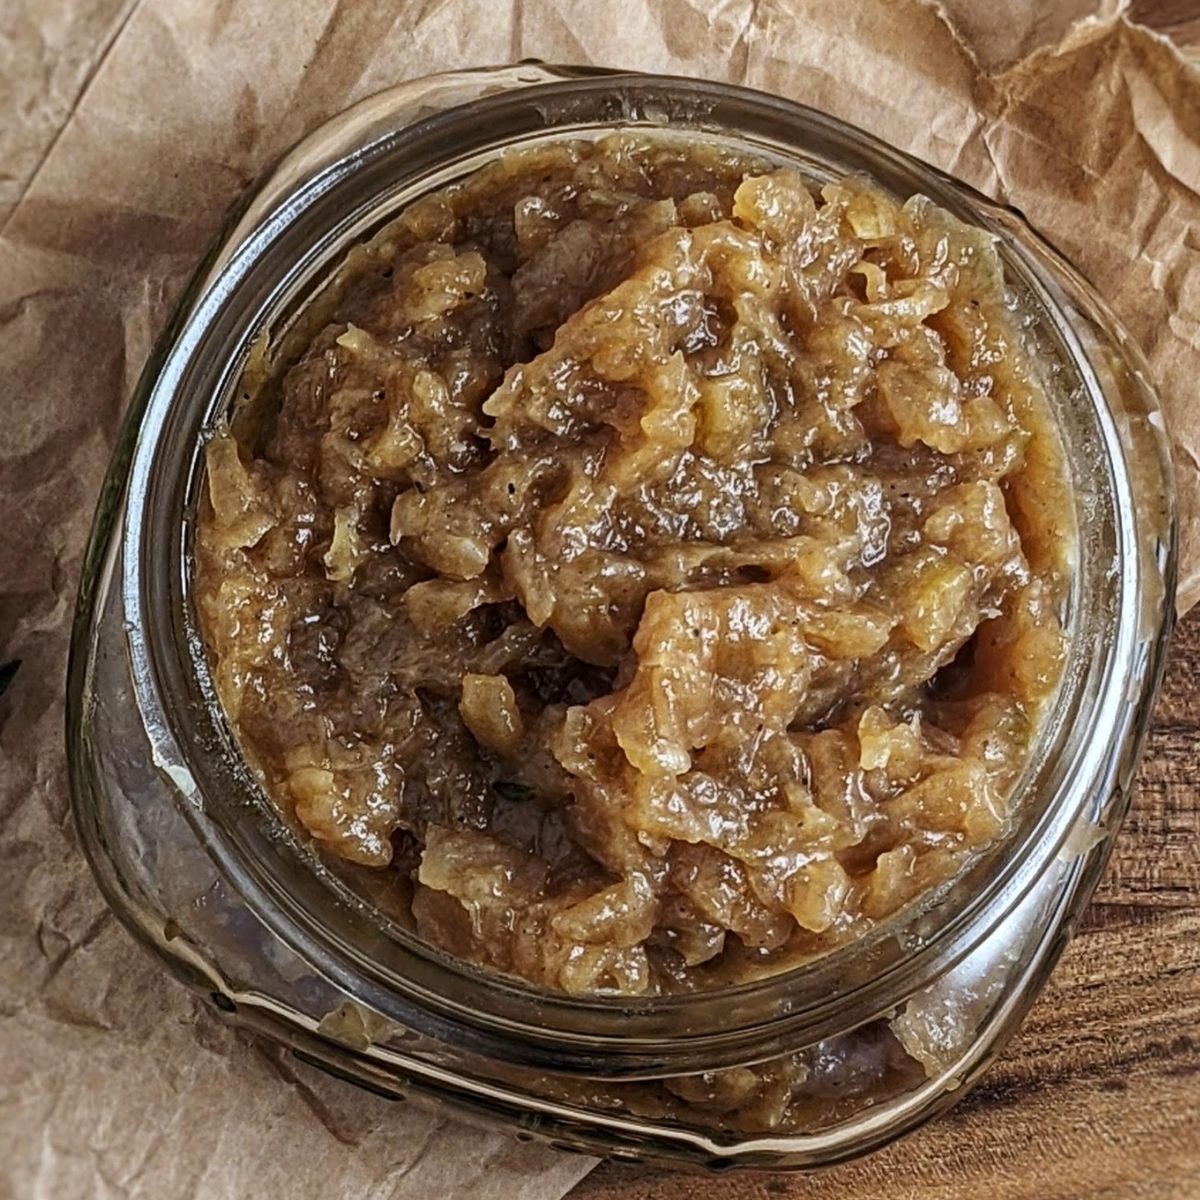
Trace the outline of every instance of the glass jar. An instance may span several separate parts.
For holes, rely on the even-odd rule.
[[[100,503],[79,598],[69,679],[68,724],[72,795],[83,844],[107,899],[130,930],[229,1019],[284,1042],[308,1060],[388,1095],[417,1094],[560,1145],[625,1157],[711,1166],[810,1167],[877,1149],[953,1102],[985,1068],[1036,997],[1096,883],[1127,805],[1135,765],[1162,668],[1173,608],[1174,528],[1166,439],[1143,362],[1096,294],[1012,212],[844,123],[774,96],[702,81],[522,65],[420,79],[363,102],[305,140],[242,202],[195,276],[141,378]],[[995,234],[1009,283],[1047,370],[1070,460],[1081,541],[1065,622],[1070,646],[1065,680],[1019,788],[1011,831],[952,882],[852,944],[791,972],[710,993],[642,999],[567,996],[485,973],[423,944],[374,904],[360,884],[331,868],[276,813],[235,751],[214,696],[191,602],[190,542],[201,471],[202,434],[228,406],[253,344],[278,339],[347,253],[421,194],[468,174],[504,148],[548,138],[594,136],[621,126],[726,144],[792,165],[816,182],[860,171],[900,197],[916,192]],[[794,1097],[787,1125],[733,1115],[720,1093],[773,1088]]]

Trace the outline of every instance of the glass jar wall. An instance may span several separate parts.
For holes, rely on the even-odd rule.
[[[86,849],[110,903],[135,934],[229,1018],[276,1038],[332,1070],[390,1094],[416,1093],[585,1150],[703,1164],[808,1167],[870,1151],[958,1099],[1015,1027],[1045,979],[1091,891],[1119,826],[1169,635],[1174,562],[1169,470],[1155,401],[1139,358],[1090,288],[1011,212],[840,122],[771,96],[699,81],[523,66],[418,80],[365,102],[311,136],[248,196],[195,278],[142,378],[101,500],[80,598],[71,665],[68,720],[74,807]],[[263,336],[276,343],[348,251],[422,194],[466,175],[508,147],[633,127],[725,145],[794,166],[815,183],[860,172],[901,197],[919,191],[959,217],[995,232],[1008,280],[1048,371],[1070,460],[1081,541],[1067,619],[1070,651],[1062,691],[1022,781],[1011,830],[947,888],[905,910],[867,936],[801,968],[736,988],[642,1000],[568,997],[488,974],[427,947],[376,905],[352,875],[335,871],[279,817],[236,752],[213,693],[192,606],[190,541],[201,476],[203,434],[227,408],[252,346]]]

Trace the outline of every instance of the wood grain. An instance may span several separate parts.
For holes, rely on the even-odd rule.
[[[571,1193],[571,1200],[706,1200],[735,1195],[741,1200],[868,1200],[974,1200],[1200,1200],[1200,754],[1200,687],[1200,613],[1198,609],[1176,632],[1168,674],[1141,769],[1134,802],[1101,886],[1045,992],[1002,1057],[955,1110],[906,1140],[860,1163],[803,1176],[749,1174],[719,1178],[683,1175],[601,1165]]]

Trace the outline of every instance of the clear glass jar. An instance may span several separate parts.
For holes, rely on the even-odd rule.
[[[1013,213],[852,127],[770,95],[700,81],[523,65],[421,79],[372,98],[329,123],[290,153],[239,207],[197,273],[147,366],[122,433],[96,519],[80,594],[69,679],[68,726],[72,795],[83,843],[106,897],[130,930],[229,1019],[284,1042],[305,1058],[383,1093],[424,1095],[504,1126],[592,1152],[706,1166],[810,1167],[874,1150],[951,1104],[983,1070],[1034,1000],[1097,881],[1122,816],[1160,674],[1173,611],[1174,527],[1166,442],[1143,362],[1092,289]],[[920,191],[965,220],[995,231],[1007,275],[1048,369],[1071,462],[1081,537],[1067,623],[1071,651],[1061,695],[1021,783],[1012,830],[948,887],[903,911],[862,940],[792,972],[722,991],[642,1000],[566,997],[487,974],[424,945],[377,908],[353,880],[335,873],[278,817],[235,752],[212,691],[191,604],[189,547],[200,472],[201,434],[227,406],[255,339],[279,336],[347,252],[419,195],[469,173],[504,147],[631,126],[736,146],[795,166],[816,181],[860,171],[901,196]],[[690,1076],[751,1066],[761,1079],[783,1071],[801,1102],[787,1128],[740,1128],[713,1104],[688,1104]]]

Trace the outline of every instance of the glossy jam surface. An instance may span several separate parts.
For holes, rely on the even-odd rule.
[[[1074,533],[1069,485],[1046,394],[990,240],[918,197],[901,204],[852,179],[813,191],[797,174],[691,143],[624,136],[515,151],[458,185],[420,200],[351,259],[302,338],[248,368],[242,408],[207,446],[207,487],[197,524],[195,596],[220,698],[242,748],[280,809],[334,855],[376,871],[415,932],[452,954],[553,989],[640,994],[711,987],[784,969],[850,940],[955,873],[1005,829],[1011,792],[1063,660],[1060,618]]]

